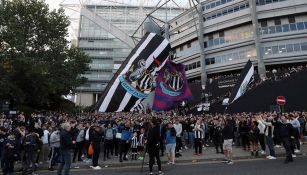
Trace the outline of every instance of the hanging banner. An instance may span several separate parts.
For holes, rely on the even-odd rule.
[[[157,86],[155,92],[155,96],[153,104],[153,110],[156,111],[166,111],[171,109],[177,106],[177,103],[183,101],[192,100],[193,98],[191,91],[190,91],[186,77],[185,70],[185,66],[182,64],[176,64],[170,61],[167,61],[165,65],[160,71],[156,81],[157,81]]]
[[[105,90],[102,96],[98,102],[96,106],[97,110],[101,112],[110,112],[131,111],[131,109],[138,105],[140,101],[146,98],[150,92],[154,91],[153,82],[158,71],[162,68],[165,63],[168,56],[171,48],[168,40],[156,34],[152,33],[147,33],[141,40],[138,44],[132,51],[116,73],[111,80]]]

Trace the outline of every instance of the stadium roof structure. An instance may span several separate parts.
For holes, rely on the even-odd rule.
[[[69,30],[70,35],[69,38],[72,42],[77,41],[78,36],[79,24],[81,9],[85,9],[86,7],[93,6],[109,6],[114,8],[119,7],[136,7],[140,9],[140,12],[148,12],[148,8],[153,9],[150,13],[146,13],[146,17],[144,17],[144,20],[140,22],[139,26],[142,26],[145,21],[146,21],[147,17],[151,16],[157,9],[162,8],[168,8],[172,9],[173,8],[185,10],[189,8],[189,1],[192,1],[190,0],[64,0],[60,3],[60,7],[62,7],[65,9],[65,13],[69,16],[69,21],[70,19],[71,23]],[[140,30],[140,27],[137,29],[136,30]],[[154,19],[158,21],[160,20],[158,19]],[[110,27],[113,24],[109,24]],[[133,38],[135,36],[129,36]],[[126,39],[128,36],[125,36]],[[121,34],[124,35],[124,33]]]

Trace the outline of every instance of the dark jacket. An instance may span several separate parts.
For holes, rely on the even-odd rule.
[[[95,148],[99,148],[100,146],[100,145],[103,135],[102,129],[100,127],[100,131],[96,131],[95,129],[90,133],[91,141],[94,148],[95,150]]]
[[[73,148],[72,137],[70,133],[63,129],[60,134],[60,149],[65,151]]]
[[[234,135],[234,127],[232,123],[233,122],[227,121],[225,126],[224,127],[222,132],[223,136],[223,138],[224,140],[233,139]]]
[[[159,147],[160,139],[160,129],[159,125],[157,126],[156,126],[152,128],[148,131],[147,146],[149,151],[151,151],[151,150],[156,148]]]

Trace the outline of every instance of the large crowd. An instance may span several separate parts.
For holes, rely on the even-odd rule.
[[[267,159],[276,159],[275,148],[284,145],[287,155],[285,163],[292,162],[295,154],[299,152],[306,130],[306,112],[294,112],[281,114],[271,113],[243,113],[231,115],[223,115],[219,114],[213,115],[206,114],[194,116],[178,116],[175,112],[142,114],[130,113],[109,113],[83,114],[75,117],[62,113],[34,113],[27,117],[22,113],[15,117],[1,115],[0,120],[0,145],[1,167],[5,175],[15,172],[14,166],[16,161],[22,164],[21,171],[25,174],[30,173],[35,174],[36,168],[44,164],[48,164],[50,172],[57,168],[59,175],[64,168],[64,174],[68,175],[72,162],[80,161],[89,163],[93,169],[101,169],[98,162],[101,153],[103,160],[112,159],[118,159],[118,162],[144,160],[145,152],[149,152],[150,162],[150,173],[152,173],[152,166],[156,157],[159,167],[159,174],[162,174],[159,156],[167,155],[169,164],[174,165],[177,157],[181,157],[181,152],[193,148],[195,156],[203,156],[203,147],[214,145],[217,154],[224,154],[226,163],[233,164],[232,153],[232,145],[241,146],[244,151],[249,151],[252,156],[267,155]],[[154,150],[151,155],[150,149]]]

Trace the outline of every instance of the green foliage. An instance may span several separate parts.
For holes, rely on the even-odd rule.
[[[49,11],[48,5],[43,0],[0,0],[0,75],[0,99],[3,98],[15,97],[21,105],[28,106],[35,109],[43,109],[57,107],[63,96],[73,92],[76,87],[85,82],[84,78],[80,77],[88,68],[88,64],[90,60],[82,51],[75,47],[70,47],[67,39],[68,33],[67,29],[70,23],[63,9]]]

